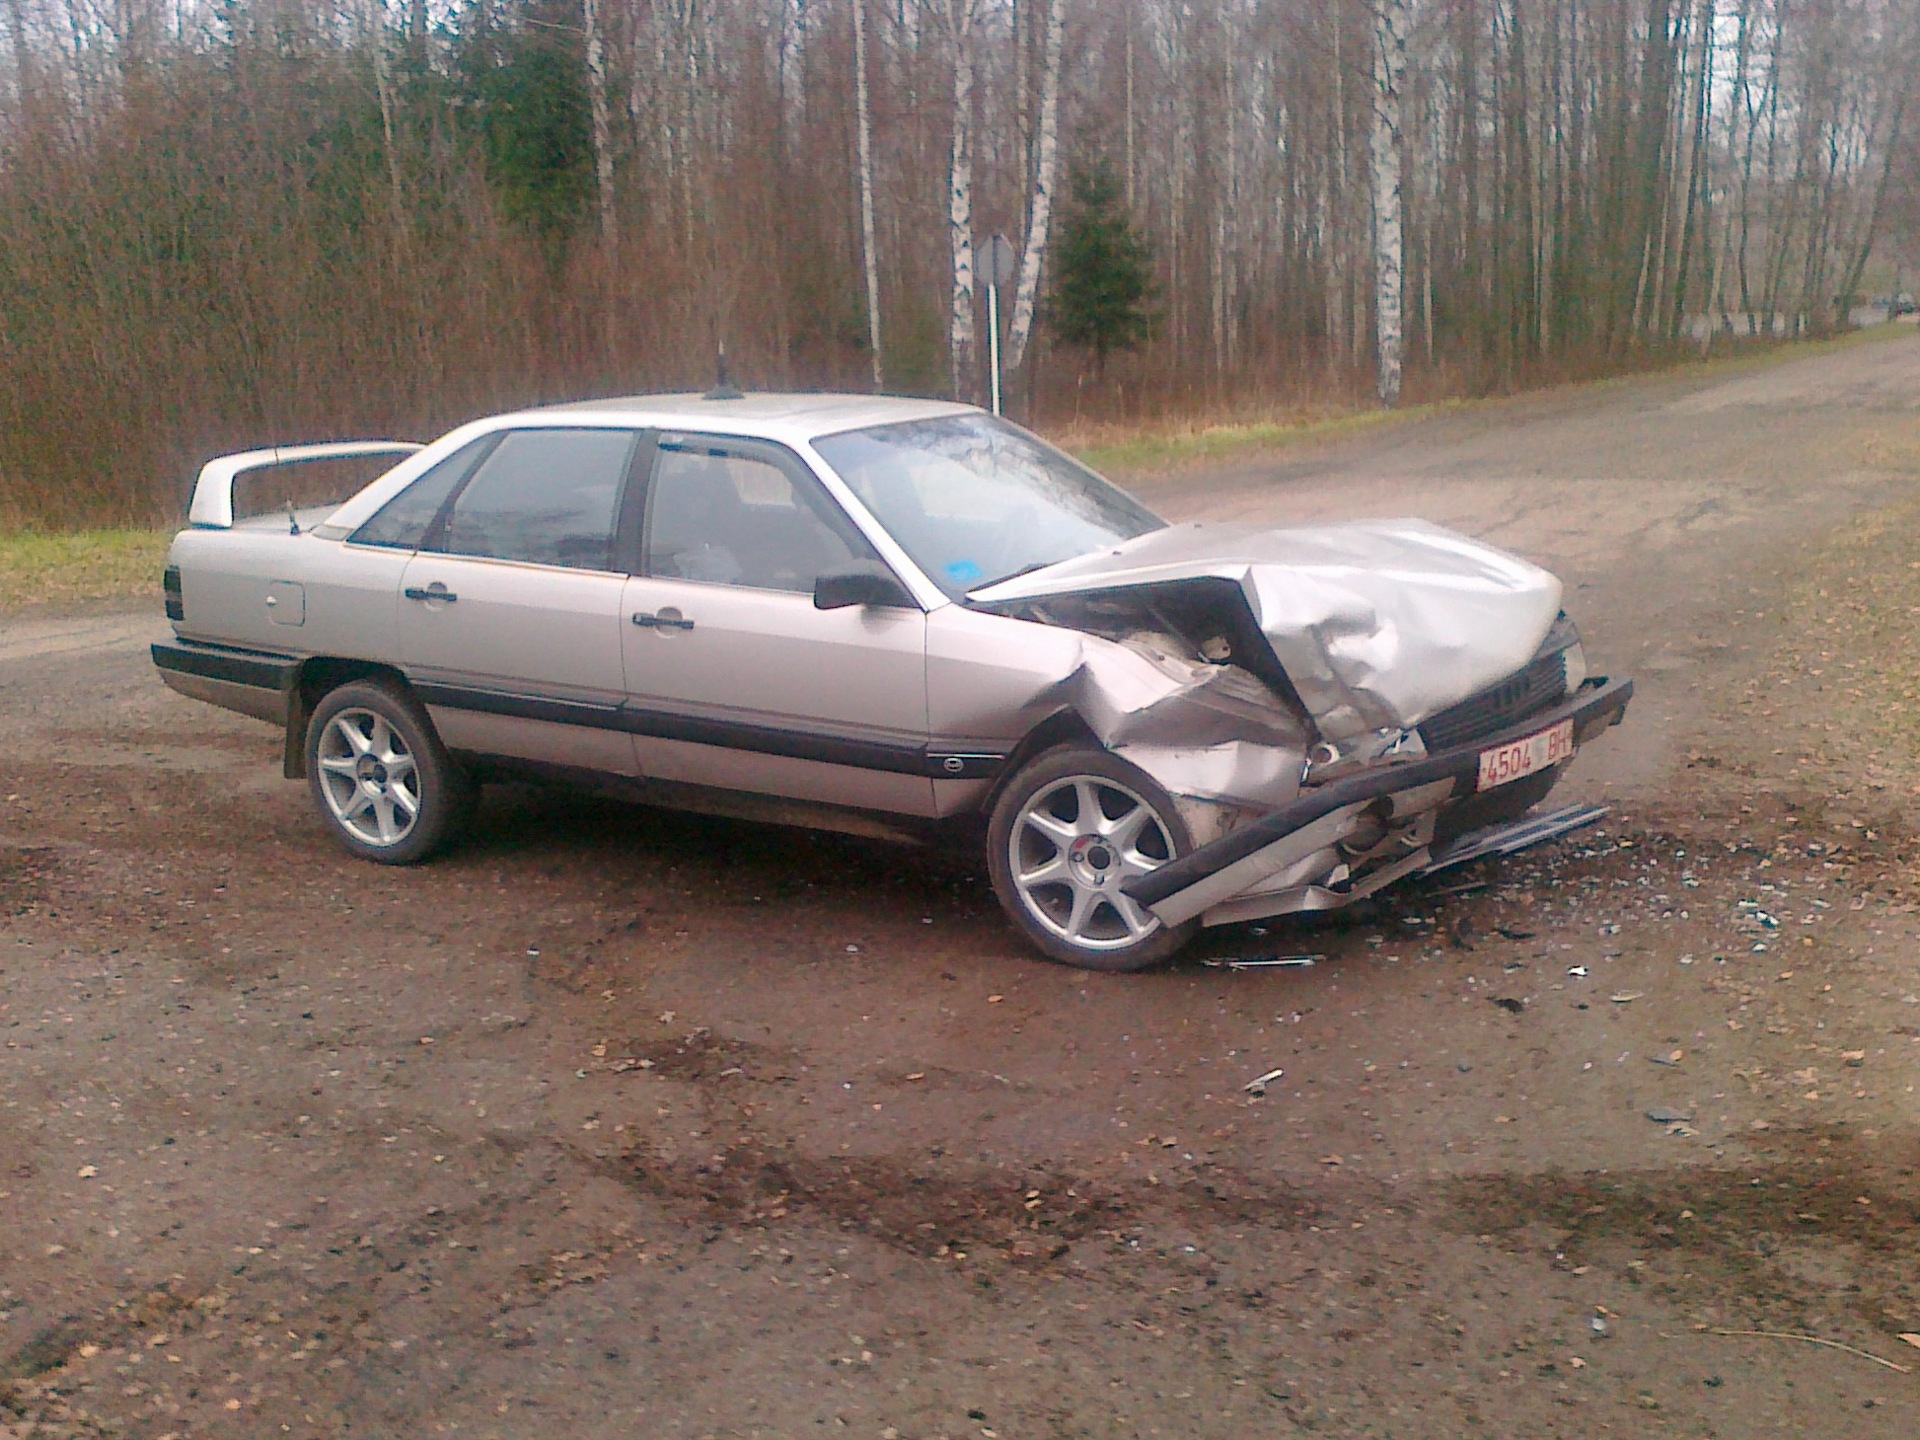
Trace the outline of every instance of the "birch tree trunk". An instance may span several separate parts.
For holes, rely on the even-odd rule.
[[[1375,87],[1371,155],[1375,251],[1377,387],[1382,404],[1389,407],[1397,404],[1401,387],[1403,360],[1403,280],[1401,91],[1405,72],[1408,0],[1374,0]]]
[[[1050,0],[1043,59],[1034,180],[1027,232],[1018,277],[1014,310],[1005,351],[1005,369],[1014,373],[1020,369],[1032,331],[1040,279],[1048,250],[1058,157],[1058,113],[1064,26],[1064,0]]]
[[[361,7],[360,19],[364,37],[371,46],[378,104],[381,116],[383,149],[395,239],[404,248],[409,234],[408,210],[396,142],[393,88],[386,50],[386,28],[381,17],[384,12],[370,2]]]
[[[583,18],[585,37],[585,56],[600,233],[602,241],[611,249],[618,244],[617,219],[615,208],[612,147],[605,54],[599,15],[599,0],[583,0]]]
[[[804,104],[803,71],[803,48],[805,41],[805,16],[802,9],[804,0],[779,0],[777,50],[781,140],[783,151],[792,149],[801,121]]]
[[[974,393],[975,283],[972,225],[973,106],[974,68],[972,46],[977,13],[975,0],[945,0],[953,51],[953,103],[950,160],[949,232],[952,267],[950,327],[950,359],[952,392],[956,398],[967,399]]]
[[[24,110],[34,90],[33,60],[28,42],[25,18],[21,0],[7,0],[7,12],[9,24],[9,34],[13,49],[16,71],[16,91],[20,108]]]
[[[866,32],[864,13],[866,0],[851,0],[854,48],[857,137],[864,273],[872,380],[876,392],[884,389],[879,280],[875,234],[874,189]]]

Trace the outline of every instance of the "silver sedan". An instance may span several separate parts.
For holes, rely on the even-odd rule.
[[[1592,677],[1555,577],[1522,560],[1417,520],[1270,530],[1168,523],[1028,432],[966,406],[906,399],[713,393],[570,404],[478,420],[432,443],[352,442],[224,456],[204,467],[165,576],[174,640],[153,647],[161,678],[178,691],[284,727],[286,774],[308,780],[321,820],[351,852],[380,863],[415,863],[448,843],[493,775],[588,780],[654,803],[922,841],[957,837],[978,845],[1012,924],[1047,957],[1095,969],[1134,970],[1166,959],[1201,926],[1343,906],[1403,878],[1558,835],[1598,817],[1591,806],[1535,811],[1580,746],[1623,716],[1632,684]],[[237,519],[235,479],[257,469],[355,456],[405,457],[344,503]]]

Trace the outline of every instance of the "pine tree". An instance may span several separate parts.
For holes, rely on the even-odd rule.
[[[1073,172],[1071,184],[1073,200],[1063,228],[1056,260],[1052,318],[1056,333],[1064,342],[1093,349],[1097,373],[1103,373],[1110,350],[1131,348],[1146,333],[1148,322],[1146,303],[1151,287],[1150,250],[1123,210],[1120,186],[1105,159]]]

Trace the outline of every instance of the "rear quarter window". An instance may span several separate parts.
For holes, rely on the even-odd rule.
[[[495,445],[499,437],[490,435],[473,441],[417,478],[349,537],[351,543],[409,550],[421,549],[451,495]]]

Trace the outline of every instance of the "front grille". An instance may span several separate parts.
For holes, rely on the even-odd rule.
[[[1563,649],[1541,655],[1503,681],[1429,718],[1416,728],[1429,753],[1464,745],[1520,722],[1533,713],[1566,697],[1566,667]]]

